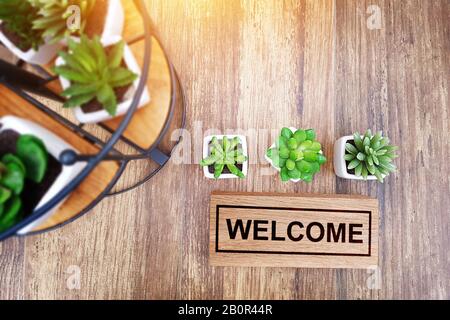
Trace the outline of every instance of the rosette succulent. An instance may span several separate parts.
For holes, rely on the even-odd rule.
[[[320,167],[327,161],[321,150],[323,146],[316,140],[316,135],[315,131],[311,129],[307,130],[299,129],[294,132],[288,128],[283,128],[280,135],[277,139],[275,147],[269,149],[266,154],[276,168],[280,169],[280,174],[282,181],[286,182],[290,180],[302,180],[306,182],[311,182],[315,174],[320,171]]]
[[[369,129],[363,136],[357,132],[353,136],[353,141],[348,142],[345,147],[346,151],[344,158],[347,163],[347,169],[354,172],[356,176],[366,179],[370,174],[376,177],[378,181],[383,182],[385,177],[391,173],[396,171],[396,166],[392,163],[394,159],[398,157],[395,152],[398,148],[389,144],[389,139],[383,136],[381,131],[374,135]]]
[[[28,0],[38,11],[38,17],[32,22],[34,30],[39,30],[44,38],[50,39],[50,43],[55,43],[68,36],[74,34],[81,34],[85,28],[87,20],[95,4],[96,0]],[[76,19],[73,20],[79,22],[79,24],[70,24],[68,19],[75,14],[74,7],[76,7],[80,16]]]
[[[1,158],[0,165],[0,232],[4,231],[20,221],[22,214],[21,210],[23,202],[20,197],[25,187],[26,179],[36,183],[42,183],[47,169],[48,161],[48,154],[44,144],[41,140],[31,135],[21,135],[17,141],[15,154],[6,154]]]
[[[54,72],[72,82],[70,87],[63,91],[62,95],[69,99],[64,103],[64,107],[69,108],[81,106],[96,99],[111,116],[116,115],[118,102],[116,95],[115,89],[128,86],[132,84],[138,76],[127,68],[123,66],[124,46],[124,41],[121,41],[114,45],[108,48],[103,47],[98,36],[90,39],[86,36],[82,35],[79,43],[69,38],[68,41],[69,52],[60,52],[59,56],[65,61],[65,65],[55,67]]]
[[[243,153],[243,149],[239,148],[241,142],[238,137],[231,139],[224,137],[221,141],[217,137],[213,137],[210,143],[210,155],[206,158],[201,161],[200,165],[204,167],[214,166],[214,176],[217,180],[221,175],[226,167],[231,173],[240,178],[244,178],[245,176],[241,170],[236,165],[245,163],[248,159]]]
[[[0,0],[0,18],[2,26],[8,37],[13,36],[17,37],[18,39],[16,46],[23,51],[27,51],[31,49],[37,50],[44,42],[41,31],[33,29],[33,23],[38,17],[38,9],[34,7],[26,0]]]

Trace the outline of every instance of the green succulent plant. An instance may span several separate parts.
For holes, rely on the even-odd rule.
[[[315,174],[320,171],[320,167],[327,161],[326,157],[321,153],[322,145],[316,140],[316,135],[315,131],[311,129],[307,130],[299,129],[294,132],[288,128],[283,128],[274,148],[270,148],[266,153],[267,157],[271,159],[274,166],[280,170],[281,181],[286,182],[292,179],[299,179],[307,182],[311,182]]]
[[[243,153],[242,149],[238,148],[241,142],[240,139],[236,137],[230,140],[229,138],[225,137],[220,141],[217,137],[213,137],[210,144],[210,155],[206,158],[201,161],[200,165],[204,167],[214,166],[214,176],[217,180],[221,175],[225,167],[226,166],[231,173],[240,178],[244,178],[245,177],[243,173],[236,165],[245,163],[248,159]]]
[[[28,0],[34,7],[38,9],[38,18],[33,21],[33,29],[42,32],[42,37],[51,39],[49,43],[55,43],[68,36],[75,34],[81,34],[85,29],[87,20],[97,0]],[[68,18],[73,15],[72,6],[77,6],[80,11],[80,25],[71,27],[68,23]]]
[[[114,89],[127,86],[133,83],[138,76],[122,65],[124,50],[124,42],[122,41],[108,48],[103,47],[98,36],[91,39],[82,34],[80,42],[76,42],[69,38],[68,41],[69,52],[60,52],[59,55],[65,61],[65,65],[54,67],[54,72],[72,82],[70,86],[61,94],[69,99],[64,104],[65,108],[70,108],[83,105],[95,99],[99,101],[107,112],[112,116],[116,115],[118,102]]]
[[[356,176],[367,179],[369,175],[375,176],[379,182],[383,182],[385,177],[391,173],[396,171],[396,166],[391,162],[398,157],[395,152],[398,148],[395,146],[389,145],[389,139],[383,136],[381,131],[374,135],[369,129],[364,136],[358,133],[353,134],[353,143],[345,143],[346,153],[344,158],[348,165],[347,170],[354,170]]]
[[[16,154],[4,154],[0,161],[0,231],[1,233],[20,221],[22,214],[22,203],[21,195],[25,186],[26,178],[36,183],[41,183],[44,179],[48,163],[48,154],[44,144],[41,140],[31,135],[21,135],[16,144]]]
[[[0,17],[1,23],[7,31],[19,37],[20,43],[16,46],[23,51],[26,51],[32,48],[36,50],[43,44],[44,40],[42,36],[42,31],[33,29],[33,23],[38,17],[38,10],[31,5],[27,0],[0,0]]]

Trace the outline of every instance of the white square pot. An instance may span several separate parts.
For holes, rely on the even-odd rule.
[[[265,153],[265,157],[266,161],[270,163],[272,167],[278,171],[279,172],[282,170],[273,164],[272,158],[271,160]],[[300,179],[290,179],[289,181],[296,183],[297,183],[303,180]],[[293,127],[289,127],[289,129],[293,132],[297,131],[298,129]],[[269,149],[275,148],[276,146],[276,142],[269,147]],[[322,150],[321,152],[320,150],[320,154],[323,154]]]
[[[47,64],[56,57],[58,52],[66,45],[65,38],[58,43],[53,44],[45,43],[40,46],[38,50],[31,49],[25,52],[14,45],[4,34],[0,32],[0,41],[19,58],[29,63],[42,65]],[[113,37],[121,37],[124,27],[125,15],[121,0],[109,0],[108,3],[104,27],[101,37],[102,41],[106,41]]]
[[[38,50],[31,49],[27,51],[23,51],[17,47],[0,31],[0,41],[16,56],[22,60],[31,64],[48,64],[51,60],[55,58],[58,52],[64,45],[58,43],[54,44],[50,44],[46,43],[40,46]]]
[[[103,30],[101,35],[99,35],[102,43],[108,42],[108,39],[113,39],[118,37],[122,37],[123,30],[125,25],[125,13],[122,4],[122,0],[108,0],[108,6],[106,9],[106,13],[105,22],[103,26]],[[80,41],[80,36],[73,36],[75,35],[69,37],[75,41]],[[61,43],[67,48],[67,42],[65,38],[61,39]],[[91,13],[95,15],[95,12]]]
[[[138,78],[133,83],[131,88],[125,97],[124,101],[118,104],[117,113],[113,118],[106,110],[102,110],[95,112],[85,113],[80,106],[74,108],[74,112],[76,117],[79,122],[88,124],[91,123],[97,123],[112,119],[123,115],[127,112],[131,105],[135,91],[138,86],[141,76],[141,70],[130,48],[126,44],[124,47],[124,61],[128,69],[138,75]],[[145,106],[150,102],[150,95],[147,88],[145,88],[138,105],[138,108]],[[107,47],[117,43],[121,40],[121,37],[114,36],[102,41],[103,46]],[[62,87],[64,90],[70,87],[71,82],[63,77],[59,77]],[[56,61],[56,65],[60,66],[65,64],[63,58],[59,57]]]
[[[0,119],[0,132],[7,130],[12,130],[20,134],[31,134],[41,139],[44,143],[50,155],[57,159],[64,150],[71,149],[76,151],[73,147],[57,136],[49,131],[30,121],[12,116],[6,116]],[[62,166],[62,170],[58,177],[38,204],[35,209],[36,210],[43,206],[57,194],[72,180],[82,171],[86,164],[84,163],[78,163],[72,166]],[[64,201],[61,201],[58,205],[41,217],[20,230],[19,229],[18,235],[26,234],[37,227],[46,220],[62,205]]]
[[[203,158],[207,158],[210,154],[209,146],[211,141],[216,136],[218,140],[222,140],[225,136],[229,139],[239,138],[242,146],[243,153],[248,159],[248,151],[246,137],[242,135],[212,135],[204,138],[203,145]],[[214,174],[209,172],[208,167],[203,167],[203,171],[206,178],[215,179]],[[233,174],[223,174],[217,179],[237,179],[238,177]],[[248,172],[248,165],[249,159],[243,163],[243,167],[242,172],[246,178]]]
[[[107,15],[105,21],[104,29],[101,38],[102,40],[106,40],[113,37],[117,37],[117,36],[121,37],[123,31],[125,18],[124,11],[121,0],[109,0],[108,2]]]
[[[336,141],[334,148],[334,168],[335,174],[339,177],[346,179],[355,180],[364,180],[364,177],[359,177],[353,174],[348,173],[347,169],[347,165],[344,157],[346,153],[345,146],[347,142],[352,140],[355,138],[352,136],[345,136]],[[377,180],[376,176],[370,175],[367,178],[367,180]]]
[[[125,21],[125,15],[123,7],[121,0],[109,0],[107,5],[106,12],[105,22],[103,26],[103,30],[100,36],[102,43],[108,42],[108,39],[122,37]],[[75,41],[80,41],[80,35],[76,36],[70,36],[71,39]],[[67,46],[67,42],[65,38],[60,41],[65,46]],[[95,12],[90,14],[96,14]]]

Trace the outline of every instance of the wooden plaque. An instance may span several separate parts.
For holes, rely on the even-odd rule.
[[[378,266],[378,200],[360,196],[243,193],[224,193],[214,192],[211,197],[210,210],[210,264],[214,266],[255,266],[278,267],[335,268],[366,268]]]

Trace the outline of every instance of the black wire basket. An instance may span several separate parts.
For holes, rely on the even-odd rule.
[[[163,168],[171,157],[173,151],[181,140],[181,135],[171,143],[167,142],[169,133],[176,129],[185,128],[186,101],[179,77],[171,62],[147,11],[145,1],[137,0],[136,3],[143,20],[145,34],[137,36],[127,43],[130,45],[139,41],[145,41],[145,47],[141,77],[129,109],[115,131],[102,124],[98,124],[103,130],[107,130],[110,134],[109,138],[105,141],[84,129],[84,125],[73,122],[44,104],[36,95],[54,100],[61,103],[65,101],[58,95],[46,89],[46,85],[56,78],[40,66],[32,65],[34,72],[27,71],[25,62],[20,61],[13,65],[0,59],[0,83],[13,91],[19,96],[69,129],[90,143],[99,147],[99,151],[95,154],[78,154],[70,150],[61,153],[58,161],[65,166],[70,166],[83,161],[86,164],[82,171],[51,199],[11,228],[0,234],[0,241],[15,235],[21,229],[45,215],[73,192],[102,161],[114,161],[119,164],[119,168],[105,189],[81,211],[62,222],[50,227],[37,231],[27,232],[26,236],[50,231],[61,227],[79,218],[91,210],[106,197],[112,196],[129,191],[147,182]],[[171,89],[169,112],[162,129],[154,143],[148,148],[143,148],[123,135],[133,117],[137,111],[138,104],[148,79],[152,52],[152,43],[154,39],[161,48],[169,68]],[[119,189],[115,188],[119,180],[131,162],[140,161],[150,161],[155,164],[146,174],[130,184]],[[133,150],[132,154],[127,154],[118,151],[115,147],[119,141]],[[164,148],[160,147],[164,144]]]

